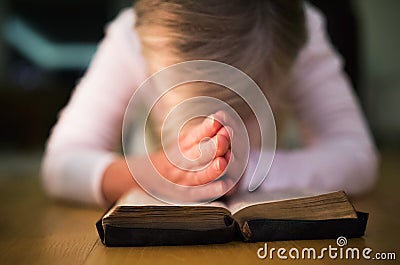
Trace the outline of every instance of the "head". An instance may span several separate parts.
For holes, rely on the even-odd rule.
[[[144,55],[148,62],[150,73],[154,72],[172,64],[188,60],[203,59],[220,61],[234,66],[245,72],[262,87],[276,85],[289,70],[299,50],[304,43],[306,38],[303,6],[303,2],[299,0],[162,0],[137,0],[135,4],[135,11],[137,16],[136,27],[142,43]]]
[[[259,85],[271,102],[272,92],[284,79],[306,39],[303,4],[302,0],[154,0],[137,0],[135,4],[136,22],[135,26],[142,44],[143,53],[148,65],[149,75],[167,66],[184,61],[201,59],[219,61],[236,67],[246,73]],[[235,99],[235,95],[225,88],[210,84],[203,84],[203,90],[178,88],[172,97],[175,104],[181,100],[191,96],[194,91],[202,91],[201,93],[219,98],[233,105],[244,105],[240,99]]]

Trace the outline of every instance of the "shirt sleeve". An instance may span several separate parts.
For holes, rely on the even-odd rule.
[[[375,181],[378,161],[377,154],[372,140],[356,99],[352,92],[349,82],[342,69],[341,60],[332,47],[326,37],[323,18],[312,6],[306,6],[307,24],[309,36],[308,41],[302,50],[293,68],[288,94],[290,102],[301,127],[306,129],[308,138],[304,147],[292,150],[277,150],[270,170],[260,189],[265,190],[293,188],[299,188],[312,189],[323,192],[335,190],[343,190],[350,194],[358,194],[366,191],[372,187]],[[251,167],[255,168],[254,159],[250,159]]]
[[[129,100],[134,90],[145,78],[144,64],[143,59],[140,55],[140,45],[134,30],[134,13],[132,9],[126,9],[121,12],[117,18],[106,27],[106,34],[99,46],[86,73],[77,85],[67,106],[61,111],[58,121],[52,130],[51,135],[47,143],[42,166],[42,176],[44,187],[49,194],[57,198],[72,200],[100,205],[105,203],[101,190],[101,179],[104,171],[121,149],[121,134],[123,117]]]

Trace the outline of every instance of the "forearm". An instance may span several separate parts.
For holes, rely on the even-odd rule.
[[[375,180],[378,162],[377,155],[374,145],[358,103],[351,90],[351,86],[343,72],[341,59],[334,50],[326,37],[325,26],[322,16],[310,6],[307,10],[307,23],[309,35],[308,42],[302,50],[293,66],[286,91],[288,102],[301,130],[308,133],[301,137],[302,147],[295,150],[277,150],[271,169],[261,188],[262,189],[307,188],[325,191],[342,189],[351,194],[359,194],[371,188]]]
[[[62,148],[54,150],[48,148],[45,153],[42,168],[42,177],[44,189],[50,196],[58,199],[69,200],[91,204],[104,205],[106,204],[102,195],[101,190],[102,175],[106,167],[114,160],[115,154],[110,152],[97,150],[83,149],[70,149]]]
[[[106,205],[102,190],[103,174],[108,167],[118,156],[123,118],[127,104],[134,91],[145,78],[144,62],[140,50],[139,40],[133,30],[134,20],[133,12],[129,9],[122,12],[112,23],[108,24],[105,37],[100,43],[88,70],[75,89],[67,106],[63,109],[47,143],[43,166],[43,180],[46,191],[53,197],[91,204]],[[113,181],[117,184],[121,181]]]
[[[338,190],[345,190],[348,194],[357,195],[366,192],[372,188],[376,180],[378,163],[378,156],[373,146],[367,144],[338,142],[333,144],[327,144],[323,146],[311,147],[288,151],[282,150],[277,150],[270,171],[259,189],[266,191],[270,190],[289,189],[309,189],[322,192]],[[241,189],[247,189],[251,176],[247,170],[241,185]],[[254,168],[256,165],[257,154],[253,151],[249,161],[248,168]]]
[[[118,200],[119,197],[126,192],[131,189],[140,188],[130,172],[127,164],[124,157],[118,157],[106,168],[102,176],[101,188],[104,199],[109,203],[113,203]]]

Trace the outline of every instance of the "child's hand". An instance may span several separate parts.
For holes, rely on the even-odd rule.
[[[182,132],[179,138],[179,147],[172,147],[172,150],[166,150],[168,154],[162,151],[150,156],[153,163],[162,176],[175,183],[186,186],[196,186],[208,183],[220,177],[225,170],[229,161],[230,147],[230,137],[228,132],[229,128],[224,126],[212,115],[199,124],[188,128]],[[222,183],[215,182],[218,185],[222,185]]]
[[[168,151],[169,158],[173,158],[173,164],[163,151],[150,154],[149,156],[153,165],[163,177],[175,183],[186,186],[196,186],[208,183],[216,179],[224,173],[231,158],[231,152],[230,148],[232,131],[231,127],[224,126],[213,117],[221,113],[217,113],[197,125],[191,126],[182,132],[179,138],[179,146],[178,150]],[[102,181],[102,189],[105,199],[110,202],[114,202],[124,193],[133,188],[141,188],[131,174],[124,158],[121,157],[115,160],[105,171]],[[230,184],[220,180],[210,184],[200,192],[186,194],[183,196],[189,196],[193,200],[205,200],[220,197]],[[152,177],[147,173],[149,172],[147,159],[143,157],[131,157],[132,162],[135,166],[135,172]],[[179,154],[174,157],[174,151]],[[180,162],[178,158],[183,158]],[[191,163],[186,163],[191,160]]]

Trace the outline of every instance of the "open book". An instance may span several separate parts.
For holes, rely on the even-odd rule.
[[[121,198],[97,223],[97,230],[104,245],[111,246],[172,245],[222,243],[234,240],[241,240],[249,242],[281,240],[310,239],[335,238],[339,236],[358,237],[364,235],[368,214],[356,212],[346,195],[343,191],[321,194],[313,194],[295,191],[265,192],[247,192],[236,194],[230,198],[202,205],[188,206],[177,206],[166,204],[157,200],[144,192],[138,191],[132,191]]]

